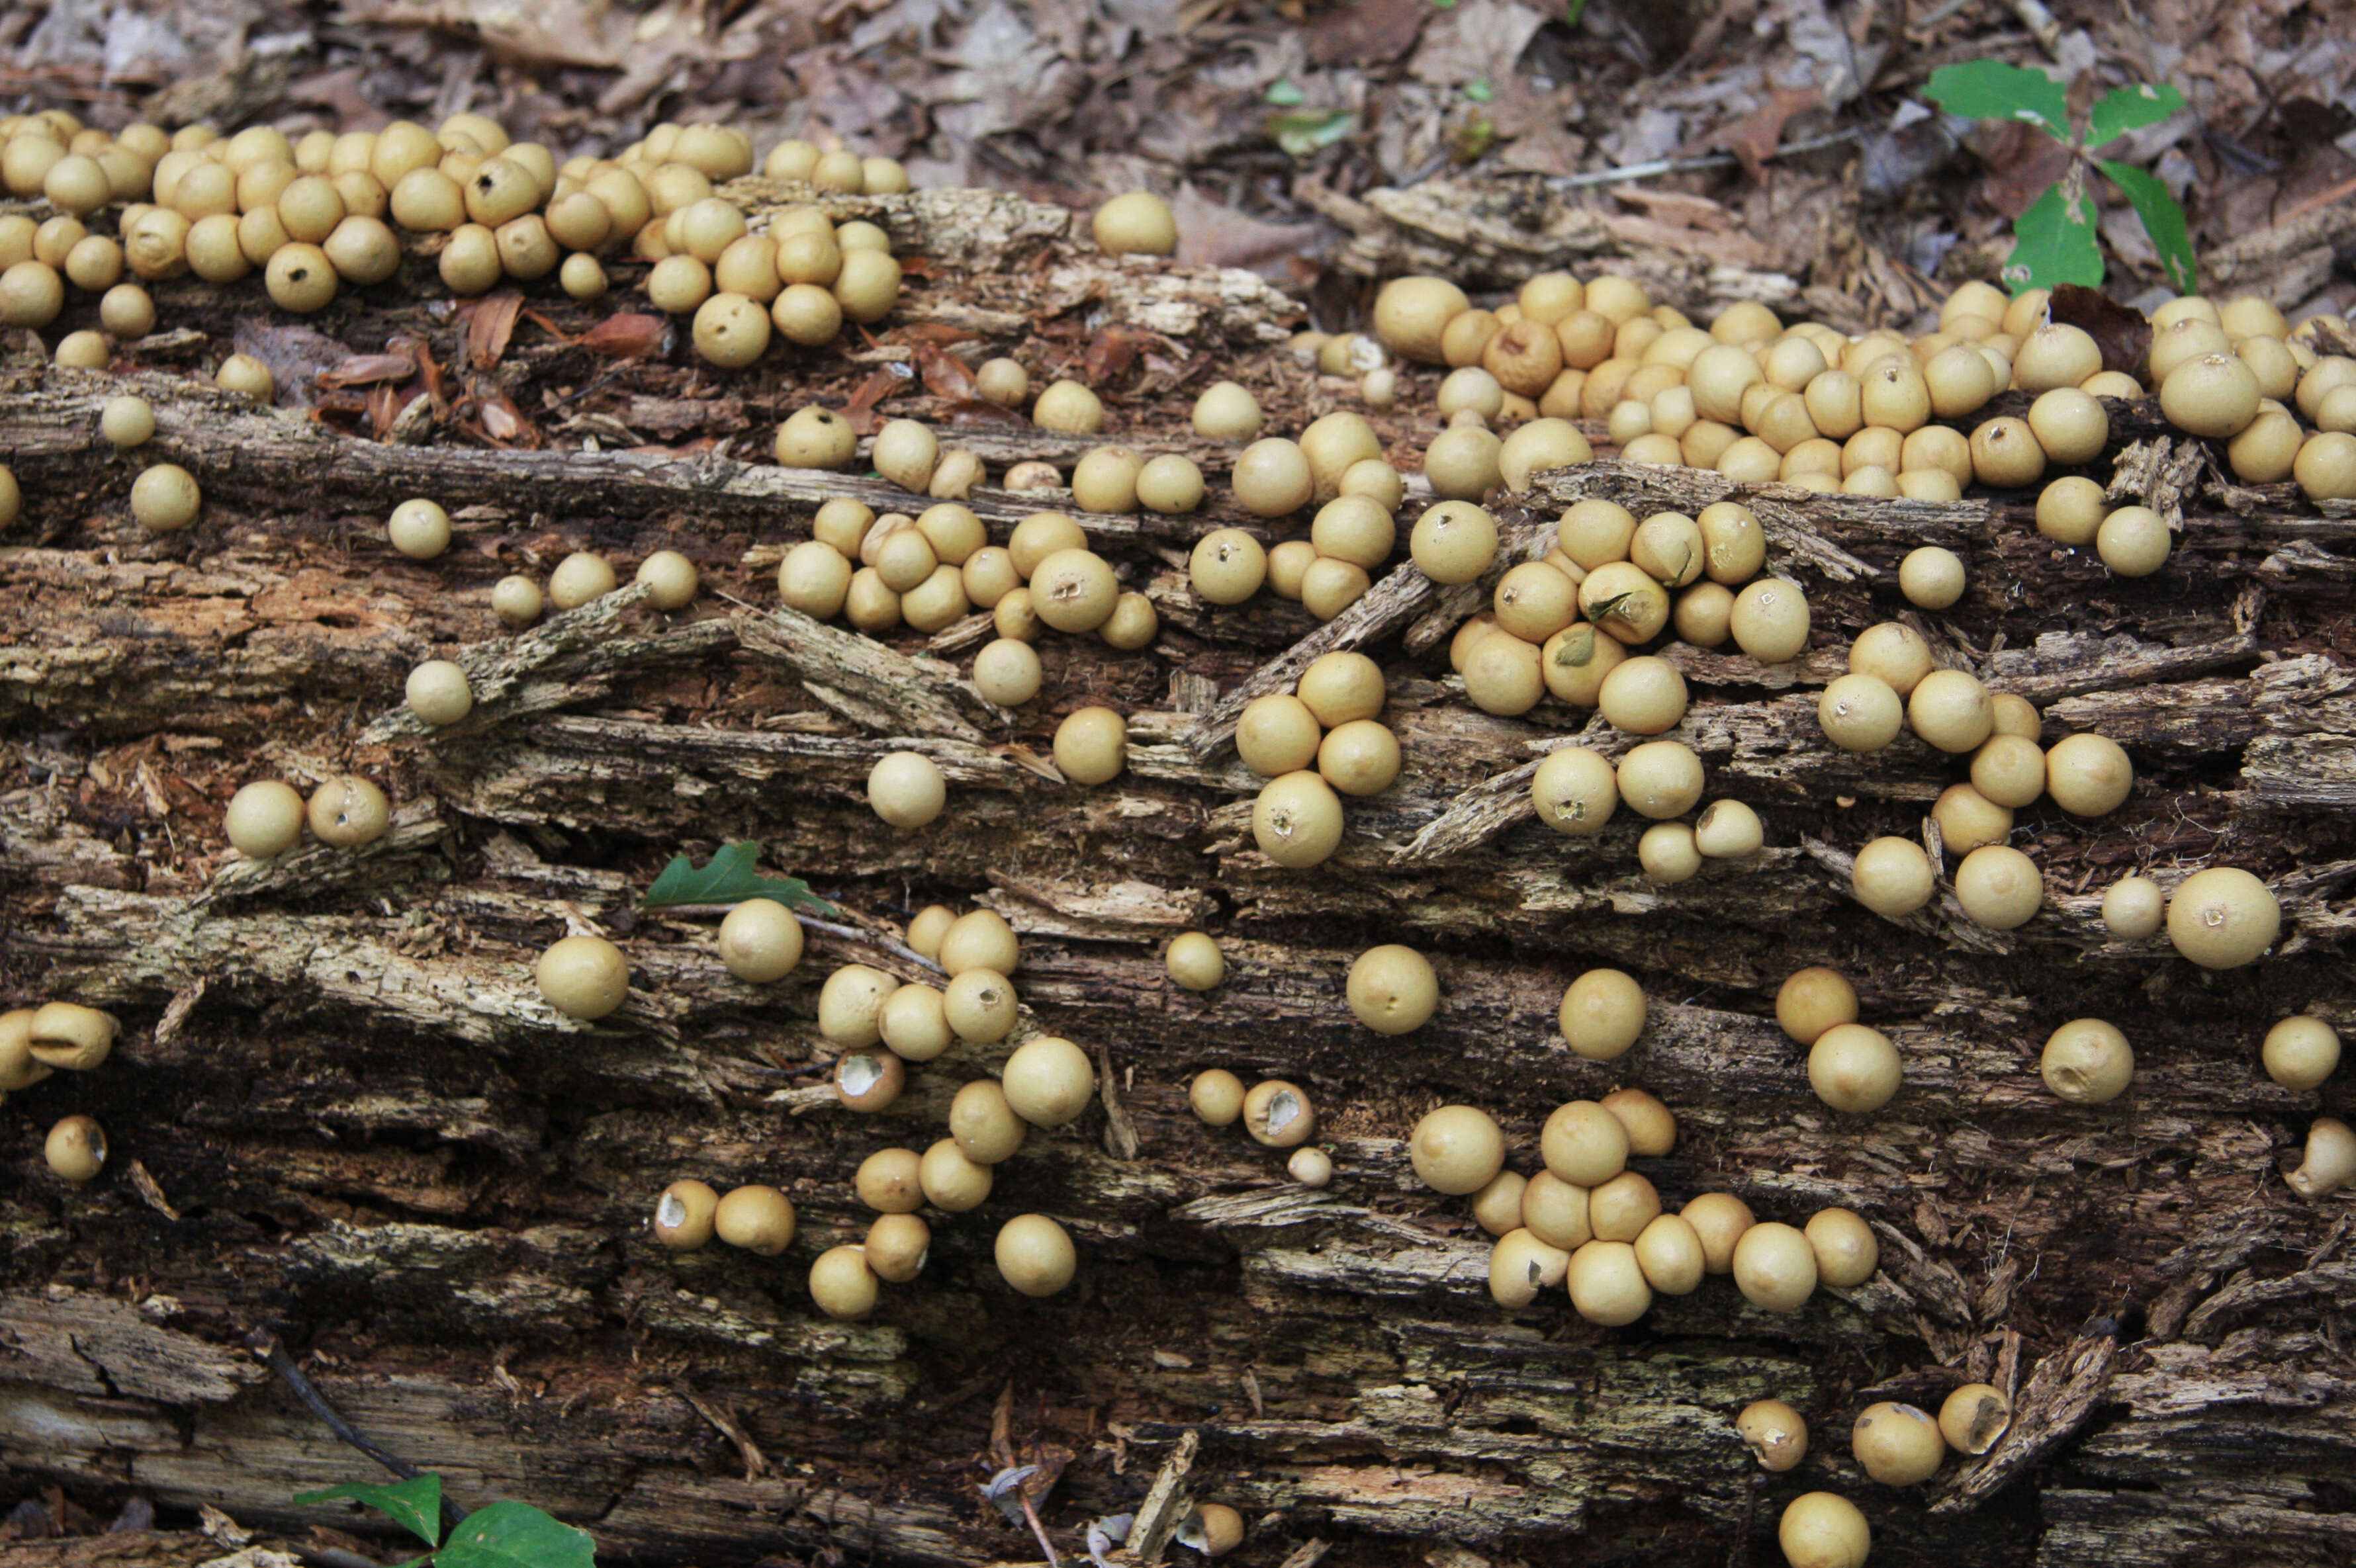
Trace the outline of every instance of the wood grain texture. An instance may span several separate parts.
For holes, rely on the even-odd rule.
[[[2305,1203],[2276,1174],[2346,1083],[2294,1093],[2256,1070],[2264,1029],[2300,1008],[2356,1027],[2356,688],[2348,632],[2356,521],[2146,453],[2126,481],[2179,485],[2184,545],[2162,575],[2128,584],[2036,537],[2017,500],[1941,507],[1759,490],[1772,564],[1808,588],[1817,635],[1791,666],[1673,646],[1697,700],[1676,733],[1768,824],[1768,851],[1666,889],[1637,874],[1634,823],[1572,842],[1532,819],[1526,775],[1550,747],[1627,741],[1558,703],[1505,719],[1470,709],[1443,644],[1486,588],[1440,590],[1404,564],[1329,627],[1289,606],[1205,607],[1183,585],[1183,545],[1225,516],[1082,519],[1164,623],[1148,653],[1048,641],[1049,698],[1013,714],[980,702],[959,650],[905,633],[872,643],[774,609],[775,561],[830,495],[906,503],[879,479],[788,474],[756,457],[359,442],[154,374],[158,452],[200,475],[209,511],[189,535],[146,541],[121,516],[127,469],[95,443],[98,379],[13,367],[0,379],[0,446],[27,485],[28,519],[0,549],[0,984],[10,1005],[56,994],[111,1007],[126,1029],[104,1072],[12,1094],[0,1229],[0,1457],[28,1474],[294,1530],[294,1492],[369,1474],[240,1348],[273,1327],[356,1427],[474,1501],[519,1496],[591,1528],[616,1562],[998,1563],[1038,1556],[979,1489],[1009,1459],[1062,1467],[1037,1511],[1067,1559],[1092,1519],[1134,1509],[1183,1441],[1184,1493],[1244,1509],[1247,1563],[1772,1561],[1776,1511],[1816,1486],[1858,1498],[1885,1561],[1930,1564],[2338,1563],[2356,1531],[2348,1196]],[[1486,1237],[1412,1177],[1402,1140],[1423,1110],[1469,1101],[1497,1115],[1524,1169],[1553,1105],[1631,1083],[1676,1109],[1679,1147],[1641,1166],[1669,1204],[1723,1188],[1779,1220],[1842,1203],[1874,1224],[1881,1272],[1786,1316],[1753,1310],[1720,1278],[1619,1330],[1581,1323],[1558,1292],[1507,1313],[1485,1291]],[[1000,909],[1024,935],[1022,1028],[1081,1041],[1119,1099],[1019,1152],[980,1211],[937,1217],[927,1270],[858,1325],[814,1312],[807,1260],[864,1230],[848,1178],[868,1152],[931,1143],[958,1083],[996,1071],[1012,1044],[953,1050],[872,1118],[836,1104],[812,1013],[823,974],[853,959],[917,981],[899,925],[933,900]],[[1853,901],[1847,858],[1878,833],[1909,834],[1962,765],[1910,740],[1865,758],[1824,744],[1813,704],[1858,629],[1904,613],[1950,661],[2041,706],[2049,740],[2093,728],[2128,746],[2140,778],[2129,805],[2097,823],[2026,808],[2013,835],[2045,869],[2049,907],[2016,933],[1975,928],[1951,897],[1894,923]],[[992,275],[931,305],[1008,343],[1036,316],[1126,300],[1205,353],[1281,337],[1281,296],[1090,258],[1041,208],[945,194],[873,206],[903,239]],[[1283,872],[1250,848],[1251,776],[1224,746],[1237,709],[1328,646],[1360,646],[1384,665],[1407,768],[1314,873]],[[794,976],[756,988],[719,965],[710,919],[636,907],[664,860],[740,838],[841,906]],[[2169,885],[2205,863],[2248,865],[2282,894],[2284,939],[2265,965],[2212,976],[2100,926],[2102,889],[2134,868]],[[1825,1110],[1771,1009],[1784,975],[1836,963],[1906,1058],[1906,1090],[1869,1119]],[[1908,1495],[1872,1486],[1847,1455],[1847,1423],[1876,1398],[1930,1403],[1971,1378],[2007,1384],[2020,1415],[1995,1451]],[[397,826],[369,849],[238,860],[220,824],[238,784],[354,770],[388,785]],[[589,544],[626,563],[667,546],[697,560],[707,592],[669,618],[626,592],[512,635],[488,613],[489,584]],[[1274,1156],[1187,1115],[1184,1083],[1210,1064],[1301,1084],[1339,1174],[1322,1192],[1290,1185]],[[666,1181],[780,1186],[803,1232],[784,1258],[662,1250],[645,1221]],[[1432,955],[1445,998],[1432,1024],[1402,1040],[1359,1029],[1341,997],[1355,953],[1397,939]],[[1601,464],[1547,475],[1508,517],[1522,549],[1577,496],[1690,511],[1729,492],[1718,478]],[[1654,1002],[1646,1038],[1614,1064],[1570,1055],[1554,1024],[1564,985],[1604,963],[1636,973]],[[2119,1022],[2137,1051],[2135,1089],[2105,1108],[2060,1104],[2037,1076],[2045,1034],[2081,1015]],[[632,961],[629,1001],[595,1026],[555,1014],[530,980],[537,952],[571,929],[611,933]],[[1034,1303],[998,1282],[990,1240],[1017,1212],[1055,1215],[1081,1247],[1075,1288]],[[897,748],[933,756],[952,786],[943,823],[894,835],[863,804],[866,770]],[[1055,719],[1086,701],[1129,716],[1128,771],[1095,790],[1062,782],[1049,761]],[[1813,1422],[1808,1465],[1765,1478],[1732,1434],[1733,1412],[1772,1394]],[[1965,555],[1974,586],[1948,615],[1906,613],[1890,583],[1905,549],[1933,541]],[[38,1128],[76,1109],[108,1125],[118,1168],[80,1190],[45,1175]],[[482,698],[466,723],[428,732],[400,707],[410,667],[455,654]],[[391,504],[423,490],[452,505],[461,542],[440,562],[402,561],[376,532]],[[1201,997],[1166,980],[1161,946],[1196,924],[1218,931],[1228,979]],[[1217,461],[1167,411],[1130,439]],[[1071,455],[1063,439],[998,432],[991,458]],[[992,491],[975,502],[996,539],[1037,499]],[[166,1545],[89,1563],[209,1561]]]

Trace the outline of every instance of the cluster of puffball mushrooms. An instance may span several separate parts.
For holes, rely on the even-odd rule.
[[[1247,387],[1217,381],[1194,405],[1196,435],[1234,448],[1226,475],[1236,507],[1268,526],[1210,530],[1188,558],[1188,586],[1209,607],[1245,606],[1265,591],[1332,622],[1405,560],[1437,584],[1484,581],[1502,549],[1494,500],[1594,455],[1573,419],[1603,422],[1625,463],[1708,467],[1732,480],[1931,501],[2035,486],[2038,532],[2130,578],[2167,566],[2170,523],[2076,472],[2105,451],[2116,406],[2146,398],[2249,484],[2295,481],[2310,499],[2356,497],[2356,367],[2260,299],[2176,299],[2154,314],[2147,386],[2032,292],[1957,289],[1930,335],[1849,334],[1739,303],[1700,326],[1625,278],[1543,273],[1494,310],[1438,277],[1394,279],[1376,301],[1372,334],[1300,334],[1292,348],[1385,411],[1398,400],[1398,360],[1447,368],[1418,474],[1401,475],[1365,417],[1345,410],[1276,436]],[[557,159],[479,114],[341,135],[134,125],[110,135],[57,112],[0,120],[0,182],[52,216],[0,216],[0,325],[46,329],[74,291],[99,295],[102,328],[65,335],[56,362],[97,370],[156,324],[147,283],[187,272],[223,284],[257,269],[278,306],[305,315],[424,254],[456,295],[551,276],[577,300],[603,296],[615,255],[650,264],[641,288],[655,309],[691,316],[695,351],[723,370],[756,361],[776,337],[811,348],[892,310],[903,279],[884,229],[808,204],[751,210],[718,187],[755,168],[751,142],[729,127],[664,124],[613,159]],[[1638,869],[1663,886],[1758,856],[1765,832],[1751,806],[1709,794],[1701,759],[1679,739],[1689,691],[1662,639],[1783,666],[1807,646],[1807,595],[1770,562],[1767,532],[1740,501],[1646,516],[1595,498],[1575,502],[1455,634],[1449,659],[1475,707],[1511,717],[1550,699],[1598,715],[1627,745],[1558,744],[1533,772],[1529,806],[1557,834],[1592,837],[1623,806],[1645,820]],[[985,611],[995,631],[970,666],[975,693],[1010,711],[1040,697],[1047,634],[1141,650],[1159,635],[1157,609],[1091,547],[1088,517],[1194,512],[1210,490],[1194,460],[1105,443],[1074,465],[1016,464],[1003,488],[1070,498],[1024,517],[1001,543],[968,502],[989,476],[982,459],[905,418],[877,431],[866,461],[909,498],[905,511],[829,499],[776,570],[781,605],[871,635],[938,632]],[[1533,1177],[1508,1170],[1504,1131],[1478,1106],[1440,1106],[1407,1139],[1413,1170],[1494,1236],[1488,1286],[1500,1307],[1522,1310],[1558,1285],[1583,1318],[1616,1327],[1720,1274],[1756,1308],[1780,1313],[1871,1277],[1879,1254],[1871,1226],[1847,1208],[1763,1222],[1733,1193],[1703,1192],[1672,1214],[1632,1160],[1668,1155],[1678,1133],[1671,1108],[1627,1086],[1547,1118]],[[941,1139],[866,1157],[851,1189],[874,1217],[862,1240],[818,1254],[808,1285],[821,1311],[857,1319],[925,1269],[932,1232],[918,1211],[970,1211],[1028,1136],[1078,1118],[1098,1088],[1088,1052],[1022,1021],[1017,934],[1000,914],[929,907],[908,923],[905,945],[944,985],[848,964],[826,978],[817,1006],[841,1106],[875,1114],[952,1046],[1012,1047],[1001,1070],[957,1091]],[[1933,805],[1922,837],[1867,842],[1852,860],[1856,901],[1892,921],[1927,908],[1946,884],[1965,919],[2002,932],[2043,906],[2040,869],[2009,842],[2014,813],[2043,797],[2079,818],[2117,809],[2135,783],[2126,752],[2097,733],[2044,744],[2038,711],[1941,660],[1915,626],[1892,619],[1859,633],[1817,708],[1826,741],[1862,753],[1912,733],[1969,769]],[[1340,848],[1344,799],[1380,795],[1402,767],[1376,662],[1331,652],[1240,714],[1236,750],[1262,784],[1250,817],[1255,845],[1276,866],[1305,871]],[[2164,889],[2133,875],[2105,890],[2102,919],[2117,943],[2155,939],[2211,970],[2254,963],[2279,935],[2279,904],[2249,871],[2216,866]],[[1828,1108],[1865,1115],[1898,1093],[1904,1057],[1836,971],[1790,976],[1774,1009]],[[245,784],[228,805],[226,837],[248,859],[373,843],[391,821],[383,789],[351,776]],[[2011,1419],[2002,1391],[1967,1383],[1937,1413],[1879,1403],[1858,1416],[1851,1445],[1869,1476],[1896,1486],[1929,1478],[1948,1451],[1985,1454]],[[1305,1088],[1209,1068],[1188,1089],[1196,1116],[1286,1154],[1292,1180],[1317,1189],[1335,1176]],[[773,1258],[796,1241],[794,1204],[776,1188],[677,1179],[655,1200],[653,1234],[670,1249],[722,1243]],[[100,1064],[117,1029],[106,1013],[54,1001],[0,1016],[0,1092]],[[1421,953],[1387,944],[1359,956],[1344,989],[1352,1016],[1386,1037],[1420,1029],[1439,1008],[1438,977]],[[534,977],[552,1015],[594,1024],[626,1003],[629,959],[603,935],[577,933],[542,953]],[[1647,998],[1629,974],[1599,968],[1571,982],[1558,1015],[1564,1043],[1586,1061],[1614,1061],[1644,1034]],[[2056,1097],[2099,1106],[2128,1087],[2134,1052],[2117,1027],[2083,1018],[2053,1031],[2040,1067]],[[975,370],[976,393],[1058,433],[1101,434],[1106,409],[1094,389],[994,357]],[[771,986],[800,965],[805,931],[784,903],[756,897],[721,920],[716,957],[739,982]],[[510,631],[616,592],[614,564],[582,550],[538,581],[501,580],[489,606]],[[1024,1213],[999,1228],[995,1262],[1013,1290],[1048,1297],[1072,1283],[1078,1255],[1063,1225]],[[1870,1536],[1853,1504],[1812,1491],[1784,1511],[1783,1549],[1800,1568],[1862,1563]],[[873,764],[868,802],[893,829],[919,831],[948,811],[948,782],[930,757],[899,750]],[[784,142],[761,172],[824,195],[905,191],[897,164]],[[1125,718],[1085,706],[1057,728],[1053,763],[1076,786],[1108,784],[1127,765]],[[2276,1083],[2311,1091],[2336,1069],[2339,1038],[2323,1019],[2297,1014],[2268,1031],[2260,1059]],[[1096,242],[1113,255],[1170,256],[1177,230],[1160,198],[1132,192],[1094,214]],[[861,455],[845,414],[808,405],[776,430],[780,464],[841,470]],[[163,463],[131,486],[131,515],[152,535],[189,528],[202,506],[194,477]],[[465,663],[434,658],[408,677],[406,706],[427,727],[458,724],[477,700]],[[2356,1133],[2323,1117],[2288,1184],[2313,1198],[2356,1179]],[[1904,560],[1895,585],[1916,610],[1945,611],[1966,592],[1965,563],[1929,546]],[[1808,1439],[1799,1413],[1768,1399],[1734,1423],[1770,1471],[1799,1464]],[[423,563],[450,548],[448,512],[417,496],[386,519],[389,546]],[[48,1161],[68,1181],[93,1179],[107,1156],[97,1124],[73,1115],[50,1133]],[[636,570],[651,609],[681,612],[700,592],[695,565],[666,549]],[[1190,931],[1166,949],[1171,981],[1209,997],[1226,977],[1217,942]],[[126,395],[105,404],[100,432],[126,453],[155,436],[153,408]],[[1240,1516],[1206,1503],[1182,1538],[1216,1555],[1242,1538]],[[214,379],[266,407],[276,396],[268,368],[235,354]],[[1978,417],[1999,392],[2031,395],[2023,416]],[[0,466],[0,528],[20,509],[15,477]]]

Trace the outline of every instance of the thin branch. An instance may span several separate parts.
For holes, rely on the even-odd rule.
[[[356,1430],[341,1416],[290,1356],[278,1336],[267,1329],[255,1329],[247,1336],[246,1349],[282,1380],[334,1435],[405,1481],[417,1478],[423,1473],[391,1455]],[[452,1501],[444,1492],[441,1504],[445,1526],[454,1526],[465,1520],[467,1511]]]
[[[1704,172],[1738,165],[1740,161],[1732,154],[1719,153],[1687,158],[1657,159],[1605,170],[1548,178],[1547,184],[1557,189],[1580,188],[1652,178],[1668,175]],[[1819,136],[1784,144],[1769,155],[1766,162],[1826,149],[1858,139],[1861,133],[1857,128],[1845,128]]]

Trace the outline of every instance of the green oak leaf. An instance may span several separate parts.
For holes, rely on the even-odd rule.
[[[2115,89],[2093,106],[2086,145],[2091,148],[2100,147],[2126,133],[2164,121],[2183,106],[2183,95],[2171,86],[2136,83]]]
[[[696,867],[685,853],[674,857],[659,876],[642,901],[642,908],[650,910],[685,905],[732,904],[756,898],[768,898],[792,908],[826,915],[836,912],[831,904],[811,893],[806,882],[798,879],[764,877],[757,869],[757,846],[747,841],[723,845],[703,867]]]
[[[499,1500],[472,1513],[455,1529],[434,1558],[435,1568],[594,1568],[594,1540],[584,1531],[560,1522],[542,1510],[518,1501]]]
[[[2152,240],[2169,282],[2182,294],[2196,293],[2196,264],[2184,211],[2161,180],[2147,172],[2122,162],[2102,161],[2097,166],[2125,192]]]
[[[2015,221],[2017,243],[2003,270],[2002,280],[2015,294],[2033,287],[2051,288],[2062,282],[2099,287],[2105,272],[2097,238],[2094,207],[2074,173],[2051,188]]]
[[[1994,60],[1978,60],[1944,67],[1933,72],[1925,90],[1926,95],[1948,112],[1969,119],[2022,120],[2040,124],[2059,140],[2069,140],[2065,88],[2044,73]]]
[[[430,1473],[390,1485],[350,1484],[296,1495],[293,1501],[301,1507],[337,1500],[354,1500],[382,1512],[432,1547],[439,1539],[442,1487],[440,1476]]]

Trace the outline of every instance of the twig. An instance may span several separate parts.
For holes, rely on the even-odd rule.
[[[1548,177],[1547,184],[1557,189],[1579,188],[1651,178],[1666,175],[1702,172],[1738,165],[1740,160],[1728,152],[1687,158],[1660,159],[1584,174]],[[1819,136],[1780,144],[1765,161],[1817,151],[1857,140],[1861,133],[1854,128],[1845,128]]]
[[[283,1381],[334,1435],[405,1481],[417,1478],[423,1473],[390,1454],[357,1431],[335,1409],[289,1355],[279,1337],[268,1329],[255,1329],[246,1339],[247,1349]],[[454,1526],[466,1518],[466,1511],[444,1494],[441,1506],[445,1525]]]

